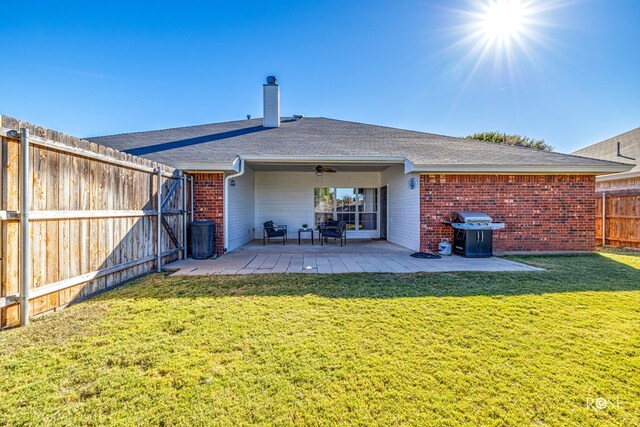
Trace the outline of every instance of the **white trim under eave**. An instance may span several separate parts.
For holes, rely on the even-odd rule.
[[[319,156],[315,155],[307,156],[274,156],[244,155],[239,155],[243,160],[247,162],[278,163],[309,163],[311,164],[319,162],[344,163],[378,163],[401,164],[407,159],[403,156],[350,156],[346,155],[340,156]]]
[[[232,162],[171,162],[172,167],[188,172],[238,172],[238,167],[237,158]]]
[[[616,180],[636,178],[640,178],[640,170],[635,170],[637,171],[632,171],[620,173],[610,174],[598,176],[596,179],[597,182],[604,182]]]
[[[412,172],[427,173],[452,174],[464,173],[469,174],[524,174],[528,173],[543,174],[580,174],[601,175],[619,172],[627,172],[634,166],[622,165],[518,165],[463,165],[449,164],[447,165],[414,165]]]

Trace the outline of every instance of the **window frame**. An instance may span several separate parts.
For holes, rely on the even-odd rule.
[[[333,210],[331,214],[334,219],[337,219],[339,214],[353,214],[355,218],[353,224],[353,229],[349,228],[348,231],[361,232],[378,232],[380,228],[379,219],[380,221],[380,212],[379,187],[352,187],[324,186],[322,187],[313,187],[313,196],[314,224],[317,228],[316,217],[317,213],[316,196],[316,191],[319,189],[329,189],[333,190]],[[353,191],[354,197],[354,201],[355,211],[342,211],[338,212],[338,190],[344,190],[346,189]],[[361,190],[373,190],[375,198],[375,210],[360,210],[360,203],[358,197]],[[360,214],[375,214],[375,228],[364,229],[360,227]]]

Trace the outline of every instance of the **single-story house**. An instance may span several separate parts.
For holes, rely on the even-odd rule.
[[[596,191],[611,194],[636,194],[640,193],[640,127],[578,150],[572,153],[576,155],[631,164],[635,166],[629,171],[604,175],[596,177]]]
[[[594,188],[596,175],[627,172],[631,167],[617,162],[509,146],[427,133],[318,117],[280,117],[280,86],[272,76],[263,87],[264,118],[90,138],[94,142],[182,169],[193,176],[195,220],[209,219],[219,223],[218,250],[231,251],[254,239],[262,238],[264,222],[270,220],[296,230],[303,224],[315,225],[329,218],[348,222],[348,239],[382,238],[410,249],[424,251],[445,237],[452,238],[452,228],[442,223],[456,210],[482,211],[507,225],[493,235],[495,252],[552,251],[591,251],[594,247]]]

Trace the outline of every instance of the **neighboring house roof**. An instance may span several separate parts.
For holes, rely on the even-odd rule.
[[[625,173],[613,174],[603,178],[607,180],[633,177],[640,176],[640,127],[581,149],[574,152],[573,154],[606,160],[635,164],[635,167],[630,171]],[[618,154],[618,143],[620,143],[620,151]]]
[[[400,163],[404,158],[410,163],[409,170],[420,171],[449,171],[453,168],[462,171],[502,171],[511,170],[600,173],[625,171],[629,168],[620,163],[564,154],[510,146],[420,132],[318,117],[300,119],[282,118],[280,128],[263,128],[261,119],[244,120],[161,130],[88,138],[90,141],[187,170],[189,165],[202,165],[207,162],[220,166],[232,164],[238,156],[247,160],[328,159],[334,158],[359,160],[394,159]]]

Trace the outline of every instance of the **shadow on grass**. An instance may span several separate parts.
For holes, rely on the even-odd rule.
[[[299,296],[311,294],[329,298],[367,298],[434,297],[501,296],[571,292],[640,291],[640,269],[598,254],[588,255],[510,257],[515,260],[542,267],[547,271],[490,273],[480,272],[397,274],[363,273],[320,275],[298,274],[276,274],[233,276],[181,276],[171,277],[157,274],[149,276],[102,295],[99,299],[142,298],[164,299],[179,298],[213,298],[233,296]]]

